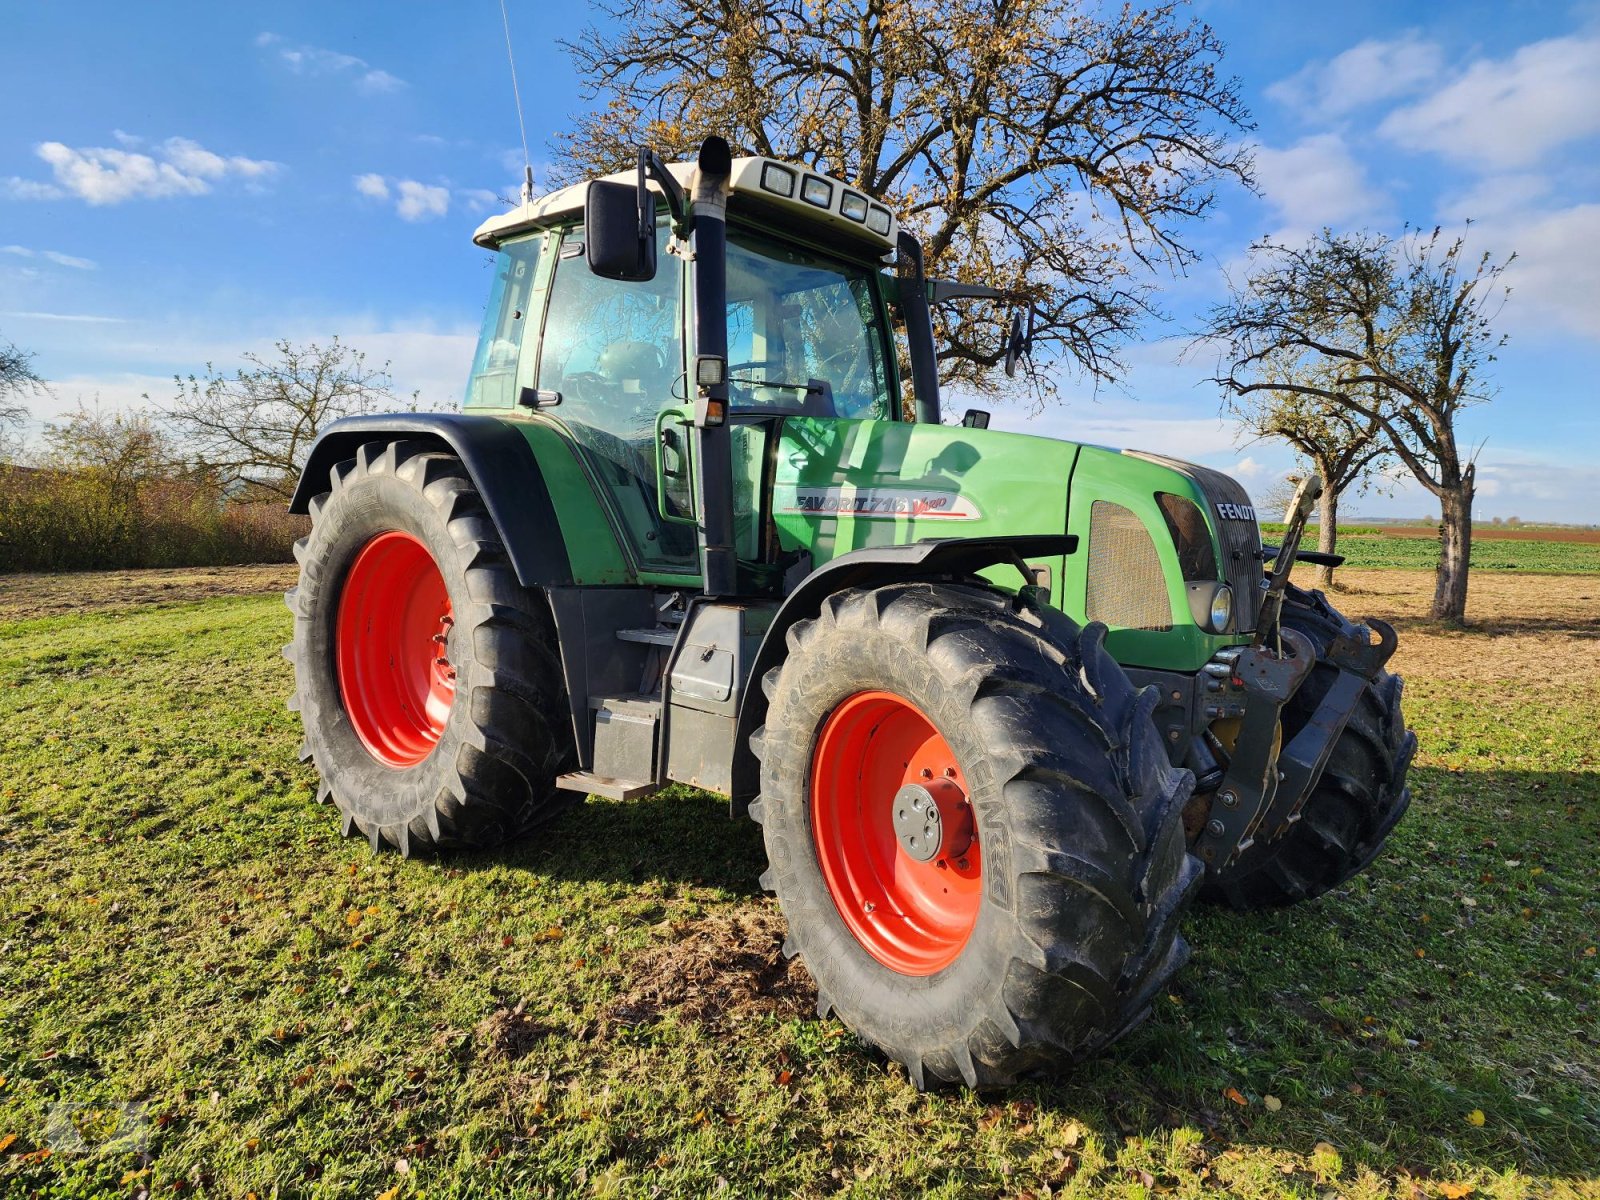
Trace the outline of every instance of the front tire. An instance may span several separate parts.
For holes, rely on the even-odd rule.
[[[750,811],[761,824],[770,865],[762,884],[775,892],[791,929],[785,951],[800,954],[818,985],[820,1014],[833,1013],[905,1066],[919,1088],[931,1078],[977,1087],[1008,1084],[1027,1071],[1061,1067],[1107,1044],[1145,1016],[1151,998],[1188,955],[1175,921],[1202,869],[1185,851],[1181,814],[1193,777],[1169,765],[1151,716],[1155,693],[1137,693],[1102,646],[1103,626],[1080,630],[1059,613],[1018,610],[1009,598],[979,587],[915,583],[835,593],[818,616],[790,630],[788,659],[763,681],[770,700],[766,725],[751,738],[761,764],[761,794]]]
[[[370,442],[331,471],[329,491],[311,500],[312,532],[295,545],[301,580],[285,597],[294,618],[294,639],[284,650],[295,669],[296,688],[289,707],[299,710],[306,735],[301,758],[313,762],[321,778],[317,797],[339,807],[346,836],[365,836],[375,852],[387,844],[407,855],[423,850],[493,847],[548,819],[572,799],[553,784],[573,759],[572,738],[551,616],[543,597],[519,585],[492,520],[459,459],[420,441]]]
[[[1206,882],[1201,898],[1243,911],[1286,906],[1317,897],[1348,880],[1371,863],[1411,803],[1406,777],[1417,739],[1407,730],[1401,706],[1402,678],[1382,669],[1365,687],[1297,821],[1276,841],[1258,840],[1233,863]],[[1285,744],[1308,723],[1340,671],[1323,657],[1338,637],[1355,635],[1354,625],[1329,604],[1323,593],[1289,586],[1282,612],[1282,624],[1310,638],[1319,660],[1281,714]]]

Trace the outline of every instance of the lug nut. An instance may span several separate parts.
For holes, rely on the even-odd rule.
[[[1206,827],[1207,832],[1213,836],[1221,836],[1225,833],[1225,828],[1222,822],[1216,819],[1212,819],[1208,823]]]

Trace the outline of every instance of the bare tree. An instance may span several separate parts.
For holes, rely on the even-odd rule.
[[[596,107],[561,144],[569,174],[625,168],[638,142],[686,158],[705,135],[719,133],[747,153],[797,160],[830,172],[891,204],[923,238],[930,271],[1014,290],[1037,307],[1036,350],[1042,356],[1064,357],[1098,380],[1119,376],[1118,347],[1153,308],[1150,267],[1181,269],[1196,258],[1179,227],[1211,209],[1218,179],[1250,180],[1251,161],[1237,134],[1251,127],[1235,81],[1218,74],[1224,47],[1210,29],[1171,4],[1105,13],[1085,0],[859,0],[609,0],[605,20],[567,47]],[[1002,386],[1003,324],[993,306],[972,304],[937,312],[942,375],[983,391]]]
[[[91,473],[103,480],[115,496],[131,497],[142,484],[166,477],[177,468],[176,457],[170,437],[147,412],[103,412],[97,400],[92,409],[81,402],[63,422],[45,425],[44,438],[48,466]]]
[[[1337,552],[1337,526],[1341,498],[1353,488],[1364,489],[1392,454],[1380,422],[1351,408],[1298,391],[1279,388],[1233,396],[1229,406],[1243,429],[1253,439],[1276,438],[1287,442],[1320,476],[1324,484],[1318,512],[1318,551],[1329,555]],[[1339,389],[1338,378],[1314,363],[1263,360],[1259,374],[1267,380],[1275,376],[1287,382]],[[1313,573],[1318,586],[1332,587],[1334,567],[1319,564]],[[1374,387],[1370,389],[1373,406],[1380,410],[1385,403]]]
[[[1434,619],[1461,621],[1466,609],[1475,480],[1473,455],[1459,444],[1456,423],[1463,409],[1493,398],[1482,377],[1505,339],[1494,332],[1493,321],[1508,292],[1498,280],[1515,255],[1498,264],[1487,252],[1474,260],[1467,256],[1462,236],[1447,241],[1436,228],[1430,236],[1409,237],[1398,243],[1381,235],[1323,233],[1302,247],[1265,240],[1252,248],[1252,270],[1227,301],[1211,310],[1205,336],[1222,340],[1227,350],[1216,381],[1236,397],[1283,390],[1346,410],[1382,429],[1389,448],[1441,505],[1441,546],[1432,611]],[[1292,381],[1276,377],[1270,366],[1286,357],[1315,363],[1322,378]]]
[[[333,338],[328,345],[275,342],[276,358],[270,361],[250,352],[243,356],[246,364],[228,376],[208,362],[204,376],[174,377],[178,395],[165,413],[186,452],[217,474],[224,486],[245,482],[286,499],[291,495],[312,443],[326,426],[336,419],[394,403],[387,361],[379,368],[369,368],[364,354]]]
[[[26,423],[30,415],[28,407],[19,399],[24,395],[42,389],[43,383],[31,366],[33,355],[10,343],[0,344],[0,458],[10,459],[22,450],[22,442],[19,432]]]

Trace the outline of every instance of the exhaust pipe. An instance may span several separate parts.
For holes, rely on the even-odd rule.
[[[694,320],[695,452],[699,469],[694,475],[703,589],[707,596],[729,596],[737,592],[730,429],[727,425],[729,397],[727,352],[726,211],[732,156],[727,140],[715,136],[707,138],[700,148],[691,199]]]

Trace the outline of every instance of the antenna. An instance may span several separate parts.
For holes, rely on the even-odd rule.
[[[506,4],[506,0],[500,0],[500,5],[514,95],[524,156],[525,169],[520,202],[527,205],[533,199],[533,177],[520,92],[512,47]]]

